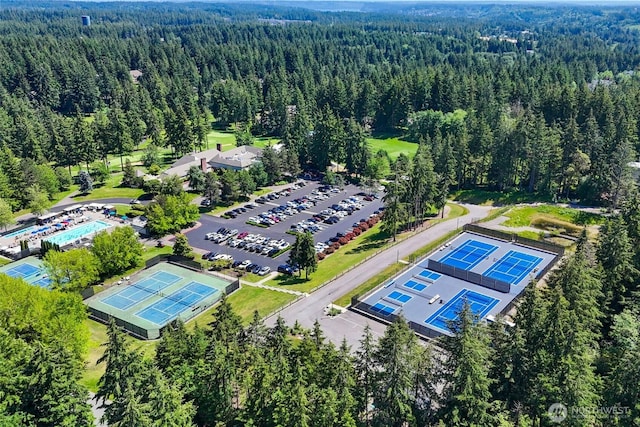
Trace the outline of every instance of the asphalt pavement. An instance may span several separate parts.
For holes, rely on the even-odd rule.
[[[275,239],[283,239],[292,244],[295,240],[295,236],[285,233],[297,222],[310,218],[315,214],[346,198],[357,194],[362,191],[359,187],[351,185],[346,186],[344,190],[338,193],[326,193],[330,198],[319,201],[307,211],[300,212],[267,228],[246,224],[249,217],[256,216],[272,208],[309,194],[323,185],[316,182],[307,180],[307,186],[293,190],[289,196],[282,196],[278,199],[262,204],[241,214],[236,218],[225,218],[204,214],[199,218],[200,226],[189,231],[186,235],[191,246],[205,252],[217,252],[231,255],[236,260],[244,260],[248,259],[255,263],[269,267],[273,270],[277,269],[278,265],[285,264],[289,258],[288,251],[275,258],[272,258],[247,251],[243,249],[230,247],[225,244],[217,244],[204,238],[207,233],[216,232],[219,228],[236,229],[240,232],[244,231]],[[365,205],[361,210],[355,211],[334,225],[319,223],[324,229],[314,234],[314,240],[318,242],[328,240],[340,232],[352,227],[353,223],[368,217],[382,206],[381,200],[375,198],[373,202],[361,201]],[[240,204],[236,206],[243,206],[246,204]]]

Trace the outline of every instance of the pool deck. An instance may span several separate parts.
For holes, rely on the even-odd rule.
[[[0,236],[0,248],[8,252],[14,252],[18,253],[20,249],[20,240],[27,240],[28,244],[31,249],[40,248],[42,240],[47,240],[51,237],[63,232],[76,229],[84,224],[95,221],[100,221],[109,224],[109,228],[102,229],[107,230],[115,226],[129,225],[130,221],[125,221],[117,217],[107,217],[100,211],[96,211],[87,210],[83,212],[75,214],[68,214],[57,222],[61,223],[63,219],[67,219],[70,223],[65,226],[56,228],[53,223],[40,226],[36,226],[23,235],[4,236]],[[32,234],[33,230],[41,229],[49,226],[49,228],[38,233]],[[85,238],[95,233],[94,231],[82,237]],[[65,244],[73,243],[71,241]],[[12,234],[10,230],[8,234]]]

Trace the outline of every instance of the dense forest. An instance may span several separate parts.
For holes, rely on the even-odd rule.
[[[0,200],[14,212],[71,185],[70,169],[78,165],[93,170],[109,155],[124,157],[145,140],[153,147],[170,147],[175,157],[205,146],[210,126],[238,129],[251,135],[277,137],[303,168],[324,171],[331,162],[344,164],[349,179],[387,180],[385,226],[391,233],[420,216],[432,205],[442,207],[450,190],[461,188],[525,191],[547,199],[577,199],[616,208],[593,243],[584,237],[542,287],[528,286],[512,322],[476,323],[467,309],[452,327],[453,335],[431,343],[420,342],[403,321],[395,322],[378,341],[367,331],[357,349],[328,342],[319,327],[306,331],[281,319],[269,329],[256,317],[246,329],[224,299],[216,310],[214,322],[201,329],[177,324],[164,335],[151,359],[132,349],[117,327],[111,324],[102,362],[107,367],[96,394],[106,410],[105,419],[113,426],[545,426],[555,425],[547,408],[561,402],[571,411],[562,426],[636,426],[640,424],[640,293],[640,200],[627,165],[640,151],[639,10],[632,8],[434,5],[368,13],[328,13],[302,9],[230,4],[76,3],[1,2],[0,19]],[[0,426],[91,426],[93,421],[85,389],[78,384],[87,340],[79,297],[57,290],[49,292],[0,276]],[[413,159],[401,154],[392,164],[386,152],[372,152],[364,136],[398,136],[419,146]],[[82,26],[80,15],[91,15],[91,26]]]
[[[25,192],[26,182],[50,195],[69,181],[62,168],[90,164],[109,155],[126,155],[145,139],[160,147],[171,147],[177,156],[203,147],[213,118],[215,124],[280,138],[304,166],[324,170],[331,161],[344,164],[352,175],[384,179],[386,152],[372,153],[362,135],[399,135],[425,147],[445,188],[518,189],[554,198],[573,199],[616,206],[628,189],[627,163],[635,159],[640,128],[637,119],[640,99],[638,11],[624,8],[511,8],[494,6],[426,7],[389,14],[323,13],[300,9],[280,9],[264,6],[189,4],[138,5],[41,3],[39,7],[21,7],[20,3],[5,2],[0,10],[0,160],[0,195],[14,210],[27,206],[37,191]],[[81,26],[80,14],[91,14],[92,26]],[[129,70],[139,70],[142,74],[133,78]]]
[[[640,324],[638,282],[640,259],[640,200],[636,198],[605,224],[595,245],[582,236],[573,255],[551,274],[544,287],[527,286],[512,325],[500,319],[490,324],[477,323],[467,306],[451,327],[454,334],[429,343],[420,342],[400,316],[377,340],[367,328],[356,349],[343,342],[337,346],[325,338],[318,323],[311,331],[278,319],[273,327],[266,327],[257,314],[246,328],[224,297],[217,307],[212,322],[204,328],[173,324],[158,344],[152,358],[133,348],[114,322],[110,325],[102,359],[107,369],[98,384],[97,399],[105,409],[105,420],[112,426],[271,426],[275,427],[388,426],[557,426],[548,407],[559,402],[567,408],[562,426],[636,426],[640,420],[640,372],[637,361],[640,356]],[[84,314],[78,297],[67,293],[42,290],[2,275],[0,282],[0,426],[91,426],[92,421],[85,390],[76,383],[81,371],[80,356],[87,337],[80,319]]]

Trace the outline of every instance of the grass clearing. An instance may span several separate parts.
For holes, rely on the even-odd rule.
[[[526,231],[521,231],[516,233],[518,236],[529,239],[534,240],[543,240],[543,239],[540,233],[537,233],[533,231],[525,230]]]
[[[491,210],[489,214],[484,218],[483,218],[479,221],[480,223],[487,222],[491,221],[505,214],[512,207],[506,207],[496,208]]]
[[[121,173],[116,174],[111,174],[107,180],[102,184],[95,184],[93,191],[88,194],[79,194],[71,197],[73,200],[78,202],[110,198],[118,198],[137,199],[145,193],[142,189],[138,188],[120,187],[123,174]]]
[[[262,318],[272,313],[277,309],[289,303],[298,297],[296,295],[250,286],[243,286],[228,297],[229,302],[233,308],[235,313],[241,317],[244,325],[249,324],[253,316],[254,311],[257,310]],[[187,330],[193,330],[196,325],[205,326],[214,320],[213,314],[218,306],[214,305],[194,320],[187,324]]]
[[[409,157],[413,157],[418,149],[418,144],[402,140],[399,136],[386,136],[382,135],[379,137],[371,137],[366,139],[370,146],[371,152],[375,154],[378,150],[383,150],[387,152],[391,159],[395,160],[402,152]]]
[[[514,191],[505,193],[501,192],[473,189],[475,190],[460,190],[453,193],[451,198],[455,201],[466,203],[489,206],[497,206],[510,205],[522,203],[543,202],[551,202],[550,198],[547,196],[542,196],[535,194],[522,191]]]
[[[256,283],[265,278],[263,277],[265,276],[260,276],[256,274],[250,273],[245,273],[241,278],[242,281],[244,281],[252,283]]]
[[[540,205],[536,206],[525,206],[514,208],[503,214],[510,219],[501,224],[510,227],[530,226],[545,220],[558,221],[580,226],[595,225],[603,223],[605,218],[601,215],[587,212],[581,210],[551,205]]]
[[[216,148],[216,144],[222,144],[222,151],[227,151],[232,149],[236,147],[236,140],[235,135],[231,132],[227,132],[216,130],[211,130],[207,135],[207,143],[210,149]]]

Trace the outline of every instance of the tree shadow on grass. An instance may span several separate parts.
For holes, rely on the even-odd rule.
[[[305,279],[303,271],[301,278],[296,275],[291,276],[281,275],[277,276],[274,280],[281,286],[289,286],[301,284],[308,282],[311,279]]]
[[[367,235],[360,241],[358,245],[350,249],[345,252],[347,254],[355,254],[370,250],[383,248],[387,243],[390,236],[384,232],[380,231],[373,234]]]
[[[521,203],[544,202],[550,202],[550,196],[534,193],[530,193],[522,191],[517,191],[503,192],[478,189],[472,190],[461,190],[454,195],[454,200],[458,202],[481,205],[489,204],[490,203],[496,207]]]

